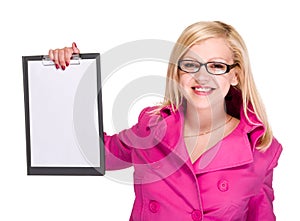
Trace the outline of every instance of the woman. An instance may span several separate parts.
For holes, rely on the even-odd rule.
[[[130,220],[180,220],[220,220],[271,221],[276,219],[273,210],[274,193],[272,187],[273,169],[277,164],[282,148],[272,134],[263,105],[259,97],[252,75],[246,46],[238,32],[232,26],[218,22],[199,22],[191,25],[184,30],[173,49],[168,67],[165,98],[160,106],[145,108],[141,113],[137,124],[130,128],[112,136],[105,135],[106,159],[107,169],[118,169],[134,166],[134,184],[136,196]],[[72,53],[80,53],[74,42],[73,46],[49,51],[49,56],[54,60],[56,67],[64,69],[69,63]]]

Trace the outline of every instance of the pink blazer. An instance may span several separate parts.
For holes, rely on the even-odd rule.
[[[130,219],[132,221],[192,221],[271,221],[275,220],[272,203],[274,199],[274,195],[272,186],[273,170],[277,164],[282,148],[275,137],[270,147],[264,152],[258,151],[255,147],[258,139],[264,131],[264,127],[253,114],[249,113],[250,119],[258,125],[250,124],[241,111],[240,122],[234,131],[213,147],[204,153],[193,165],[187,153],[183,137],[183,113],[182,108],[174,113],[170,107],[166,107],[157,115],[148,114],[154,108],[147,108],[142,111],[139,117],[138,123],[131,128],[112,136],[105,135],[106,159],[106,166],[108,170],[122,169],[130,166],[134,166],[134,187],[136,196]]]

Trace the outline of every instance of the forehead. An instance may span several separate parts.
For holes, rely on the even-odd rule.
[[[224,38],[210,38],[205,40],[204,40],[197,43],[191,46],[184,56],[184,57],[188,57],[201,61],[207,61],[217,59],[222,59],[228,62],[232,61],[233,55],[233,54],[227,42]]]

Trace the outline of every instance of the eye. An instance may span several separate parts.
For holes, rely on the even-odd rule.
[[[199,63],[198,63],[194,61],[182,61],[181,63],[181,67],[185,69],[198,69],[200,67]]]
[[[224,71],[228,68],[227,67],[225,64],[216,62],[211,62],[213,63],[208,63],[208,68],[212,70],[220,70]]]

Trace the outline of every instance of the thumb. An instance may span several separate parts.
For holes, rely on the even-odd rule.
[[[74,41],[72,44],[73,53],[78,54],[80,53],[80,51],[77,47],[76,43]]]

